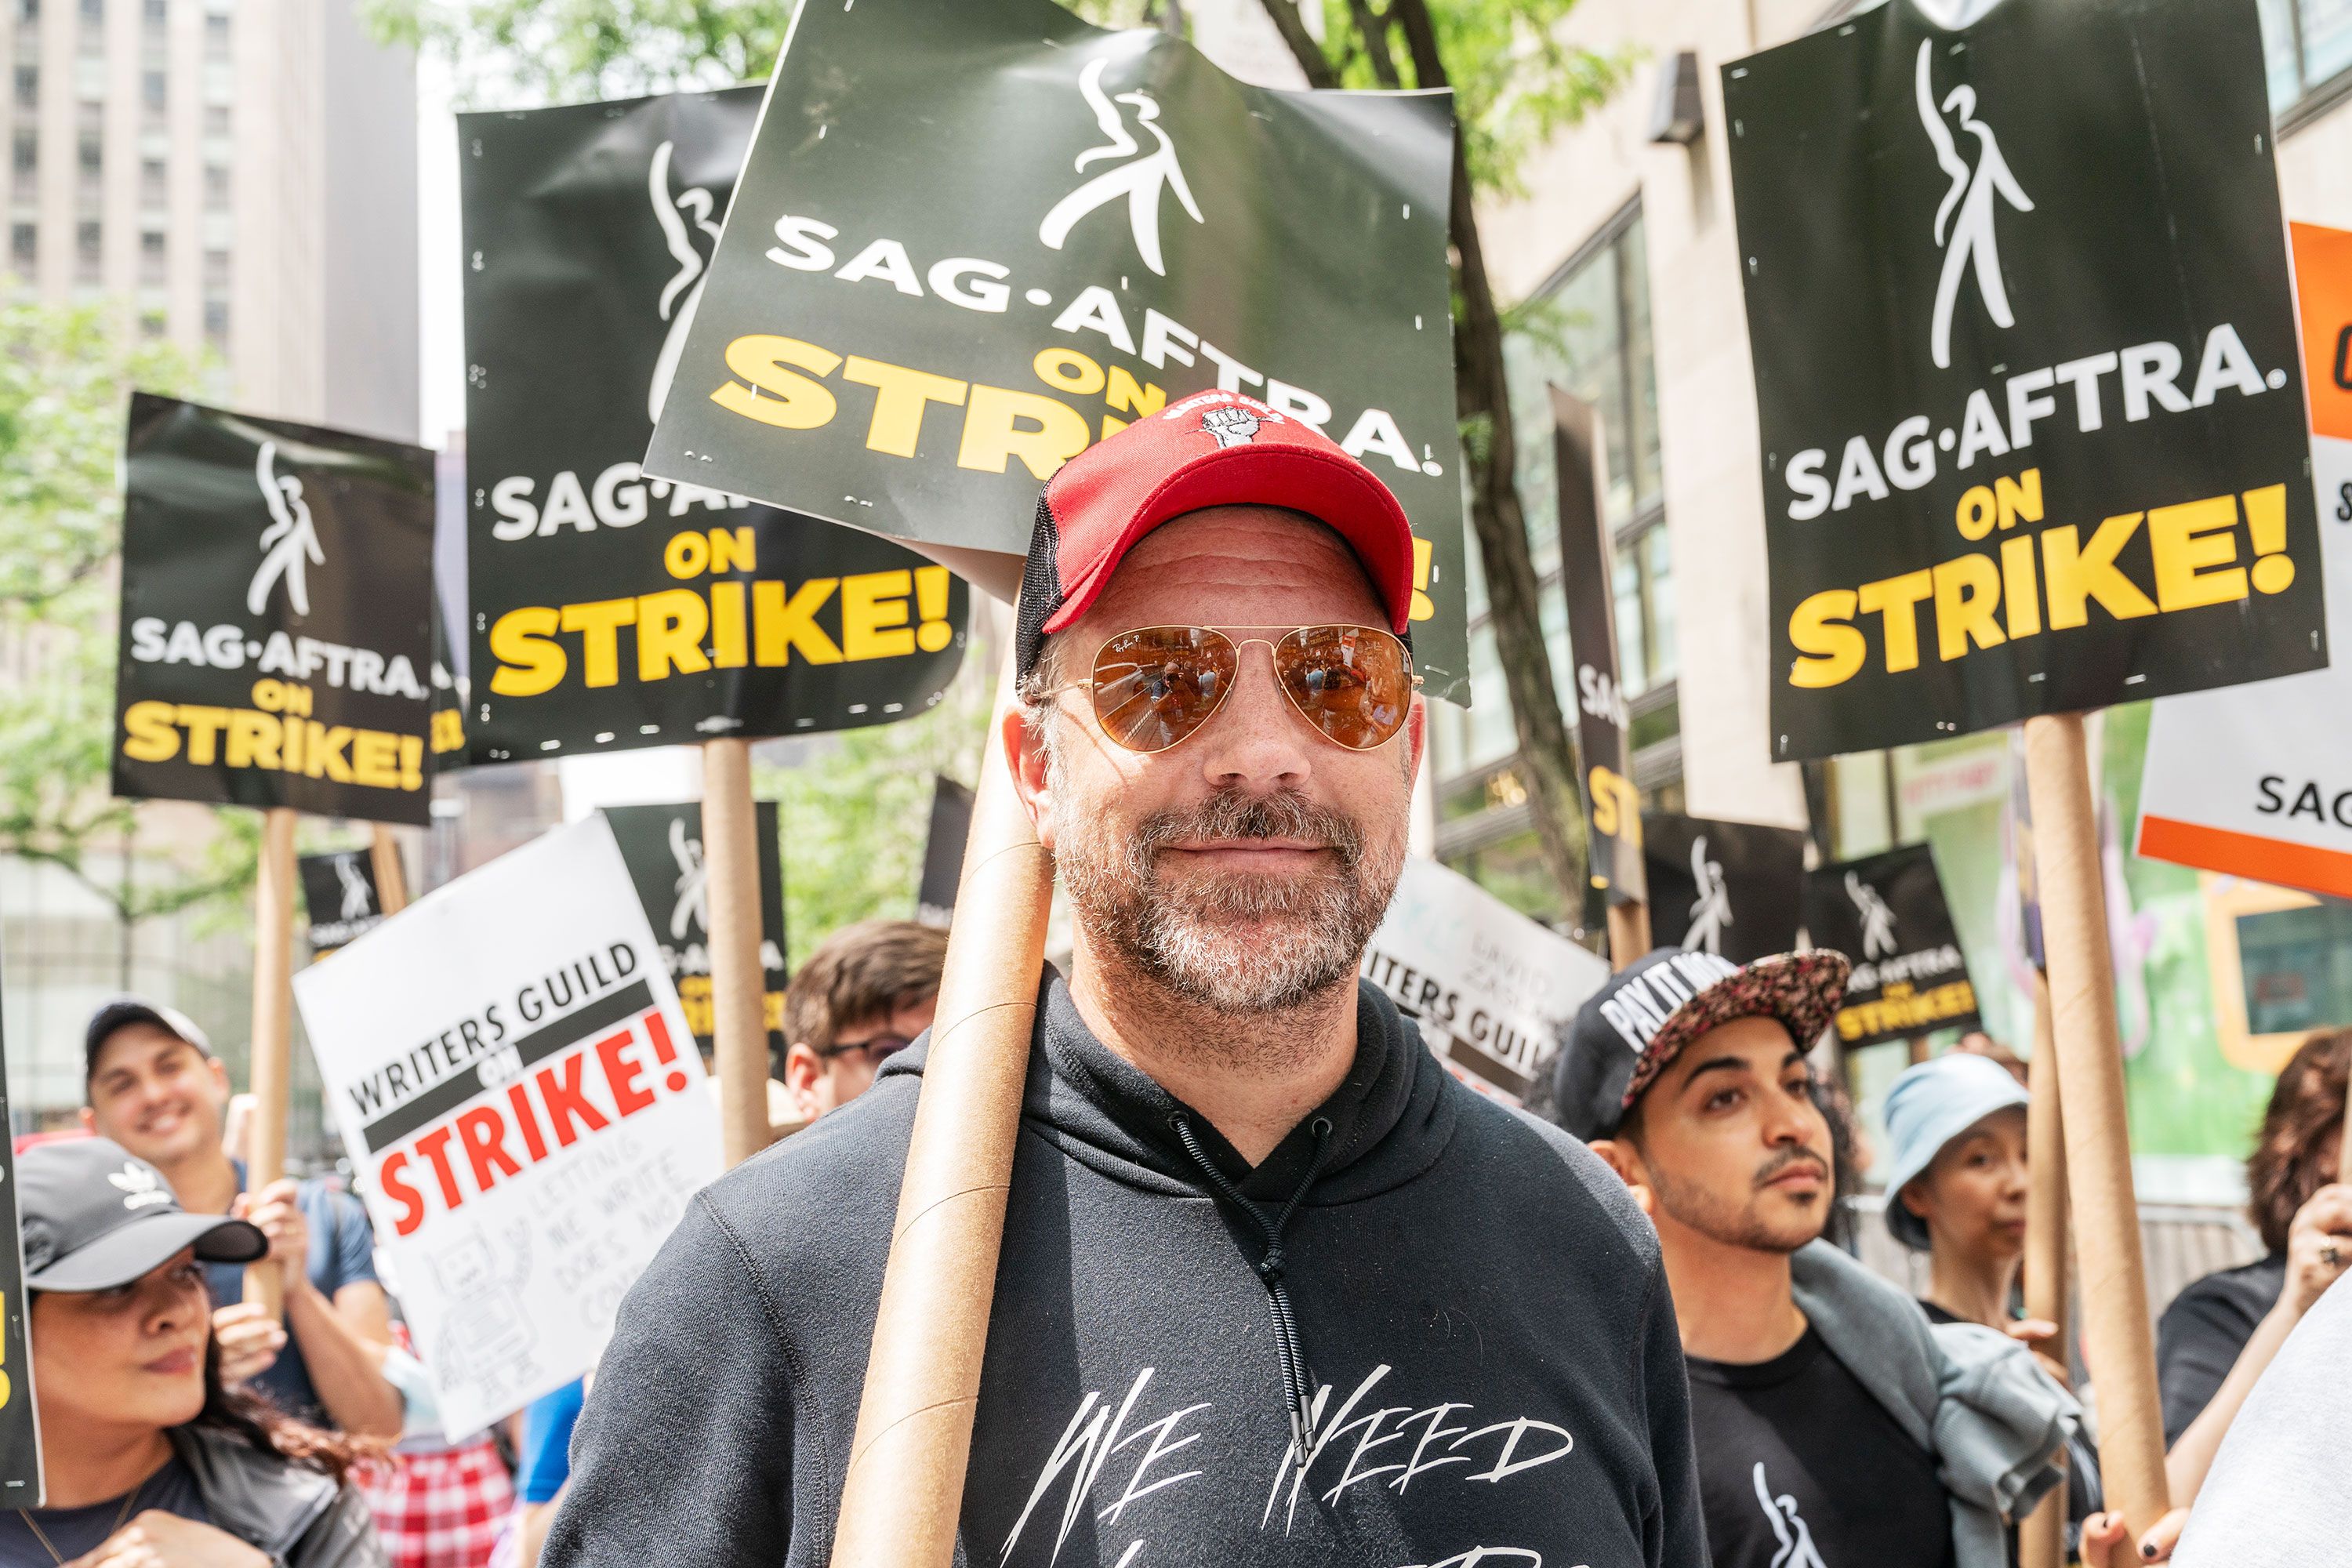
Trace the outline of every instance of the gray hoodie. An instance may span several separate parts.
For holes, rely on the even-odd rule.
[[[192,1473],[211,1523],[267,1554],[278,1568],[384,1568],[386,1562],[366,1501],[356,1489],[312,1469],[257,1450],[234,1434],[206,1428],[177,1427],[168,1433],[176,1454]]]
[[[1921,1447],[1933,1454],[1949,1500],[1958,1568],[2008,1568],[2007,1521],[2020,1518],[2063,1479],[2053,1460],[2083,1419],[2080,1406],[2039,1365],[2027,1347],[1993,1329],[1975,1324],[1931,1325],[1914,1300],[1832,1245],[1816,1241],[1791,1259],[1795,1301],[1831,1351]]]

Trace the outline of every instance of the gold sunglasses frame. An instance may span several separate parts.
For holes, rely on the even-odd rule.
[[[1328,630],[1373,631],[1396,642],[1402,652],[1410,677],[1409,695],[1422,690],[1423,680],[1415,669],[1411,645],[1389,628],[1353,622],[1321,622],[1288,626],[1223,626],[1212,624],[1160,624],[1129,628],[1102,639],[1089,662],[1087,675],[1054,686],[1045,695],[1052,698],[1070,689],[1093,691],[1097,684],[1092,672],[1111,642],[1140,633],[1158,631],[1209,631],[1223,637],[1235,649],[1235,678],[1193,729],[1167,746],[1150,752],[1130,747],[1110,736],[1098,713],[1088,708],[1096,726],[1113,744],[1139,755],[1162,755],[1180,747],[1209,727],[1237,685],[1243,655],[1250,646],[1265,646],[1276,670],[1275,683],[1299,721],[1326,743],[1351,754],[1368,755],[1395,742],[1407,730],[1410,713],[1389,736],[1371,747],[1349,747],[1328,734],[1313,720],[1278,674],[1278,644],[1302,632]],[[1280,637],[1236,637],[1237,632],[1277,632]]]

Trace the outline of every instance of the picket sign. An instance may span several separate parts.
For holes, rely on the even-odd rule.
[[[2070,1343],[2067,1185],[2054,1030],[2047,977],[2037,971],[2034,984],[2034,1047],[2029,1065],[2028,1148],[2029,1184],[2023,1283],[2025,1315],[2059,1325],[2053,1357],[2064,1364]],[[2068,1508],[2068,1488],[2056,1487],[2021,1527],[2020,1568],[2065,1568],[2064,1536]]]
[[[291,952],[295,872],[294,842],[297,813],[290,807],[274,806],[265,812],[257,881],[249,1089],[255,1100],[247,1162],[249,1188],[256,1192],[286,1174],[286,1147],[290,1089]],[[283,1280],[278,1268],[266,1264],[244,1271],[246,1300],[262,1305],[271,1317],[283,1317]]]
[[[387,919],[401,912],[408,903],[408,892],[405,870],[397,837],[388,825],[377,824],[373,826],[371,844],[371,868],[374,876],[379,911]]]
[[[766,1095],[770,1053],[764,1007],[766,975],[760,951],[762,932],[756,806],[752,796],[749,741],[730,736],[703,742],[703,806],[715,1068],[719,1074],[724,1163],[730,1169],[767,1146],[773,1139]]]

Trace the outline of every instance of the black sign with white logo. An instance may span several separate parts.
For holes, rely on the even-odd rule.
[[[113,789],[118,795],[294,808],[317,815],[420,826],[428,820],[434,468],[430,451],[351,433],[249,416],[142,393],[131,399],[128,436]]]
[[[851,728],[904,718],[935,703],[962,658],[968,589],[945,570],[885,540],[741,500],[704,472],[686,485],[642,477],[638,464],[702,299],[710,255],[760,104],[756,88],[461,118],[468,417],[469,755],[477,762]]]
[[[1448,94],[1308,93],[1243,86],[1187,44],[1155,30],[1098,31],[1047,0],[866,0],[804,8],[777,66],[760,128],[650,450],[647,469],[932,545],[1024,553],[1042,482],[1096,439],[1213,387],[1240,392],[1322,429],[1391,485],[1414,525],[1422,570],[1412,613],[1417,664],[1433,695],[1447,695],[1465,678],[1459,465],[1446,247],[1452,161]]]
[[[308,915],[308,940],[315,960],[350,943],[381,923],[384,918],[370,852],[355,850],[299,858],[298,868]]]
[[[1945,30],[1911,4],[1891,4],[1724,68],[1725,101],[1759,416],[1770,573],[1773,756],[1785,761],[1942,738],[2045,714],[2272,678],[2327,664],[2319,549],[2295,323],[2256,6],[2245,0],[2006,0],[1968,28]]]
[[[714,1031],[708,928],[709,907],[699,803],[603,807],[678,994],[687,1020],[705,1055],[713,1048]],[[764,975],[764,1007],[772,1058],[780,1061],[785,1045],[782,1034],[784,994],[788,981],[777,805],[772,801],[755,805],[761,920],[761,962]]]
[[[951,922],[971,826],[974,796],[972,791],[951,778],[937,776],[918,900],[917,921],[943,928]]]
[[[1643,816],[1652,933],[1658,943],[1707,952],[1740,963],[1795,950],[1801,920],[1806,834],[1800,830],[1652,813]]]
[[[1848,991],[1834,1021],[1841,1045],[1853,1048],[1920,1036],[1940,1029],[1974,1027],[1979,1021],[1977,1000],[1929,847],[1921,843],[1855,861],[1819,868],[1807,875],[1804,886],[1804,921],[1813,945],[1844,952],[1854,965]]]
[[[1591,403],[1550,386],[1560,550],[1576,691],[1576,733],[1585,809],[1590,878],[1586,901],[1588,924],[1601,923],[1600,903],[1643,902],[1643,823],[1638,790],[1633,783],[1629,750],[1630,718],[1620,679],[1612,597],[1611,543],[1601,505],[1597,411]]]

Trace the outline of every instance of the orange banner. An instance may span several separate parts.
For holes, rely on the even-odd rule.
[[[2352,441],[2352,232],[2300,224],[2290,225],[2314,433]]]

